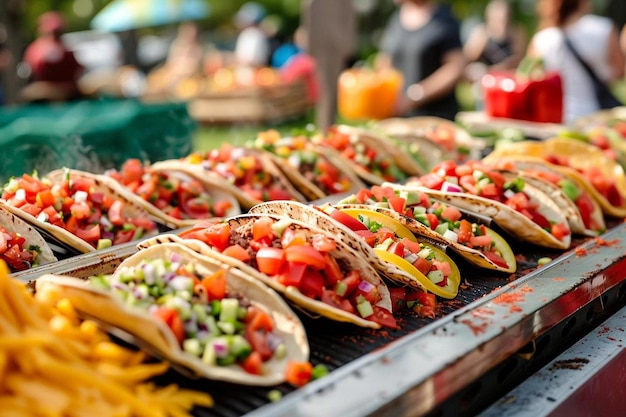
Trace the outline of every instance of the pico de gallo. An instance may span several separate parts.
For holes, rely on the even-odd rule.
[[[359,208],[347,206],[329,206],[324,209],[332,218],[350,228],[366,242],[382,260],[389,262],[408,272],[428,291],[445,298],[455,298],[460,282],[460,275],[457,266],[440,250],[427,243],[417,241],[414,235],[403,225],[386,215],[364,208]],[[352,219],[357,220],[357,224]]]
[[[393,157],[380,146],[376,147],[366,141],[360,139],[358,134],[345,132],[341,130],[339,126],[331,126],[328,131],[320,140],[321,145],[330,147],[336,150],[345,158],[360,167],[367,172],[385,181],[394,182],[405,182],[408,176],[398,165],[393,159]]]
[[[443,238],[446,242],[460,245],[480,252],[497,267],[505,270],[514,269],[516,262],[509,246],[503,238],[484,225],[466,220],[459,209],[430,197],[424,192],[413,190],[399,190],[386,186],[374,186],[369,189],[362,189],[356,194],[340,201],[339,204],[355,203],[387,208],[397,213],[417,221]]]
[[[209,193],[200,181],[185,174],[174,171],[164,170],[156,170],[143,165],[139,159],[132,158],[125,161],[120,170],[108,170],[106,174],[123,185],[131,192],[148,202],[164,213],[176,219],[201,219],[226,217],[228,210],[234,205],[231,201],[224,199],[218,199]]]
[[[158,226],[147,216],[142,217],[138,216],[129,217],[125,215],[125,201],[99,189],[94,179],[72,175],[68,172],[62,180],[53,182],[47,178],[40,179],[37,175],[24,174],[20,177],[13,177],[3,188],[2,197],[10,205],[18,208],[36,218],[38,221],[62,228],[90,244],[94,248],[99,249],[140,239],[145,234],[155,232]]]
[[[178,253],[172,253],[169,257],[144,260],[136,266],[125,268],[119,275],[90,277],[92,285],[110,291],[127,305],[145,309],[154,317],[167,325],[184,352],[197,357],[210,366],[220,366],[239,365],[245,372],[256,375],[264,375],[263,364],[269,360],[286,358],[287,349],[280,336],[273,331],[275,324],[271,314],[260,307],[252,304],[241,294],[230,292],[228,282],[229,276],[227,270],[219,269],[209,275],[204,276],[198,272],[193,262],[185,261]]]
[[[544,159],[551,164],[573,168],[589,181],[590,184],[613,206],[618,207],[622,207],[626,205],[626,200],[617,187],[614,179],[607,176],[600,166],[589,166],[583,169],[583,168],[572,166],[567,155],[559,154],[551,154],[545,156]]]
[[[500,202],[530,219],[542,229],[553,235],[556,239],[560,241],[568,237],[571,233],[568,225],[564,222],[552,222],[539,212],[539,206],[531,200],[524,190],[525,183],[522,177],[517,177],[513,180],[506,180],[504,176],[492,168],[478,161],[473,160],[459,165],[453,161],[449,160],[440,163],[428,173],[418,178],[419,184],[427,188],[447,192],[463,192]]]
[[[38,257],[41,251],[40,247],[28,244],[25,237],[15,232],[11,232],[0,226],[0,259],[4,260],[9,267],[11,272],[17,272],[26,270],[36,266],[40,263]]]
[[[207,244],[213,249],[250,266],[279,284],[284,288],[293,287],[307,297],[386,327],[395,328],[396,323],[392,313],[377,305],[382,298],[377,286],[362,278],[360,270],[349,268],[337,257],[332,254],[337,250],[337,242],[323,233],[315,233],[295,226],[289,217],[278,220],[269,216],[261,216],[253,220],[252,226],[242,231],[241,228],[233,229],[228,222],[200,225],[183,232],[179,236],[186,239],[197,239]]]
[[[268,172],[259,154],[251,149],[244,147],[236,147],[225,142],[220,148],[209,151],[193,153],[182,159],[187,163],[200,165],[206,170],[212,172],[225,179],[238,188],[252,199],[258,202],[266,201],[299,199],[290,194],[272,172]]]
[[[268,130],[259,133],[254,143],[255,147],[269,152],[286,161],[287,165],[301,173],[306,179],[316,185],[326,195],[331,195],[349,191],[353,181],[340,169],[324,155],[317,151],[314,146],[306,136],[302,135],[290,137],[282,137],[277,130]]]

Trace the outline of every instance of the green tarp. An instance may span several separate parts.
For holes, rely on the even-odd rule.
[[[191,152],[193,135],[197,123],[189,116],[185,103],[144,103],[137,100],[125,100],[103,99],[57,104],[36,104],[0,109],[0,181],[4,183],[10,177],[37,170],[41,174],[64,166],[92,172],[100,172],[113,167],[119,168],[123,161],[129,158],[138,158],[151,162],[185,156]]]

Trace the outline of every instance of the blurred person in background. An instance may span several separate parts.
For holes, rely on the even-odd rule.
[[[269,65],[270,56],[271,50],[268,35],[261,26],[262,21],[266,16],[266,11],[263,6],[255,2],[248,2],[243,4],[234,17],[235,23],[239,31],[236,41],[234,54],[237,64],[244,66],[255,67],[261,67]]]
[[[171,77],[178,79],[198,74],[202,71],[202,67],[204,55],[204,48],[200,39],[200,31],[196,23],[192,22],[183,22],[178,27],[177,35],[170,46],[165,65],[170,72]]]
[[[79,64],[72,51],[68,50],[61,40],[61,36],[64,32],[65,28],[64,18],[59,12],[51,11],[41,15],[38,20],[38,38],[26,48],[23,59],[30,71],[29,83],[22,90],[20,94],[23,101],[62,101],[75,99],[80,97],[78,85],[78,80],[84,68]]]
[[[317,100],[319,95],[319,83],[316,72],[316,64],[314,59],[307,51],[307,37],[306,30],[303,26],[299,26],[295,32],[293,38],[293,49],[289,48],[281,53],[280,47],[273,56],[273,60],[279,68],[279,72],[283,81],[287,83],[294,82],[301,79],[305,84],[309,101],[314,104]]]
[[[459,24],[447,5],[436,4],[428,0],[394,0],[398,7],[392,15],[384,30],[376,63],[378,67],[391,66],[401,72],[404,78],[404,88],[396,107],[396,115],[403,116],[431,115],[453,120],[459,110],[455,89],[463,74],[466,63],[461,44]]]
[[[537,0],[536,9],[539,20],[539,29],[531,39],[527,53],[528,56],[542,59],[546,71],[560,71],[563,80],[564,102],[564,122],[568,123],[577,118],[599,110],[599,108],[590,76],[566,45],[566,37],[580,56],[593,70],[601,80],[608,84],[615,80],[624,76],[625,64],[624,54],[619,46],[618,31],[610,19],[592,14],[590,0]]]
[[[480,82],[483,76],[490,71],[499,70],[515,70],[525,54],[527,45],[527,38],[522,28],[514,24],[512,17],[512,5],[506,0],[491,0],[485,10],[484,22],[477,25],[472,29],[464,46],[463,50],[469,63],[465,70],[465,77],[472,85],[476,108],[481,111],[483,94]]]

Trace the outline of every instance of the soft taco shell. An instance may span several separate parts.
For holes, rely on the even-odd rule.
[[[514,254],[511,248],[504,238],[491,229],[487,228],[487,233],[491,236],[506,263],[509,267],[505,268],[496,264],[490,260],[480,251],[463,245],[444,237],[418,221],[396,212],[388,208],[372,206],[366,206],[370,209],[386,215],[394,219],[404,225],[414,233],[425,237],[444,246],[449,247],[467,261],[476,266],[501,272],[512,273],[516,271],[517,265]]]
[[[35,246],[39,248],[36,262],[38,267],[39,266],[58,261],[49,245],[37,230],[32,225],[13,213],[10,206],[0,199],[0,226],[9,232],[13,232],[22,236],[25,240],[24,247]]]
[[[408,184],[404,186],[393,184],[384,184],[393,188],[420,191],[432,197],[469,211],[474,212],[491,219],[512,237],[544,247],[558,249],[568,249],[571,243],[571,236],[569,235],[562,240],[558,240],[551,234],[540,227],[529,218],[498,201],[462,192],[445,192],[431,189],[415,184]],[[540,213],[552,222],[567,224],[567,220],[558,205],[544,193],[528,183],[524,190],[532,202],[536,203],[540,209]]]
[[[175,242],[183,244],[202,254],[208,254],[223,262],[227,263],[258,279],[284,296],[296,305],[308,311],[336,321],[352,323],[362,327],[380,328],[379,324],[350,313],[317,300],[304,296],[300,291],[293,287],[286,287],[275,280],[245,263],[211,250],[208,246],[199,240],[182,238],[177,235],[169,234],[164,234],[144,241],[138,244],[138,248],[141,249],[166,242]],[[336,241],[337,248],[331,252],[340,265],[345,265],[347,270],[356,270],[360,271],[362,279],[376,286],[382,298],[377,305],[391,312],[391,300],[389,290],[376,271],[368,261],[352,249],[348,244],[331,234],[300,221],[294,219],[290,219],[295,227],[313,233],[321,233],[331,237]],[[227,220],[230,225],[231,237],[234,232],[244,245],[249,240],[248,236],[252,236],[252,223],[260,217],[270,216],[276,220],[288,217],[266,214],[245,214]]]
[[[73,169],[58,169],[46,174],[45,177],[54,183],[60,183],[68,174],[73,177],[77,177],[88,178],[94,181],[99,191],[112,198],[121,200],[125,202],[123,213],[125,217],[150,217],[149,213],[141,206],[134,201],[127,198],[120,185],[105,176],[97,175]],[[48,233],[60,242],[82,253],[87,253],[97,250],[92,245],[63,228],[46,222],[42,222],[32,215],[12,206],[8,205],[5,207],[18,217]],[[153,232],[146,232],[146,236],[150,236],[157,233],[156,227]]]
[[[263,151],[279,168],[298,191],[310,201],[321,199],[327,196],[327,193],[322,190],[317,184],[302,173],[296,168],[289,164],[287,158],[282,158],[268,151]],[[351,187],[345,192],[355,192],[359,189],[366,186],[351,167],[346,165],[344,160],[333,150],[324,147],[312,145],[313,150],[319,154],[319,157],[325,158],[344,175],[347,177]]]
[[[426,290],[420,282],[416,280],[413,276],[400,268],[395,264],[384,261],[374,252],[373,248],[368,245],[350,229],[319,210],[309,205],[288,201],[265,202],[250,209],[249,213],[260,214],[269,214],[286,216],[314,226],[321,230],[332,231],[332,234],[348,245],[361,256],[365,259],[381,274],[393,281],[401,285],[405,285],[418,290]]]
[[[275,162],[265,153],[259,150],[252,148],[244,148],[246,155],[251,155],[258,159],[262,166],[263,172],[271,176],[272,182],[276,183],[291,196],[293,200],[303,202],[307,200],[305,196],[297,190],[285,175],[278,167]],[[192,162],[191,158],[193,154],[188,157],[181,160],[182,163],[200,171],[204,175],[213,175],[226,180],[224,184],[228,187],[230,192],[236,197],[243,209],[247,210],[255,205],[264,202],[248,194],[230,181],[209,169],[206,168],[200,159],[196,162]]]
[[[571,176],[578,177],[585,188],[601,206],[605,214],[615,217],[626,217],[626,174],[621,166],[616,162],[608,158],[598,147],[573,139],[556,137],[541,142],[531,141],[525,141],[508,144],[497,148],[485,158],[486,162],[493,161],[506,156],[525,155],[544,159],[551,155],[567,157],[570,166],[552,165],[557,169]],[[587,170],[592,168],[600,170],[605,177],[613,180],[623,202],[622,206],[616,206],[610,203],[578,170]]]
[[[190,166],[177,160],[167,160],[152,164],[149,169],[155,171],[167,172],[169,175],[177,177],[183,180],[187,178],[195,179],[201,183],[205,190],[211,197],[215,201],[227,200],[231,205],[226,214],[226,217],[233,216],[241,213],[241,207],[238,200],[222,178],[207,175],[203,175],[202,171],[191,168]],[[156,219],[167,226],[174,228],[180,228],[190,226],[202,220],[214,220],[218,221],[222,218],[192,219],[177,219],[167,214],[149,202],[136,195],[125,187],[121,186],[125,192],[125,195],[140,205]]]
[[[570,175],[564,170],[560,170],[558,166],[546,163],[543,159],[529,156],[516,155],[492,159],[483,159],[485,163],[491,164],[495,167],[508,167],[512,164],[521,176],[527,181],[547,194],[559,205],[566,215],[568,222],[573,233],[589,236],[596,236],[604,231],[606,227],[602,209],[596,199],[592,197],[589,199],[593,207],[591,214],[593,224],[596,226],[596,229],[590,229],[585,226],[582,216],[578,208],[574,202],[568,198],[560,188],[554,184],[533,175],[532,171],[539,171],[557,175],[564,179],[572,182],[578,189],[588,193],[588,185],[586,185],[584,180],[577,175]]]
[[[352,143],[362,143],[368,147],[376,150],[382,158],[393,160],[400,170],[404,172],[407,176],[420,175],[422,171],[421,167],[408,155],[403,152],[388,139],[379,135],[373,130],[346,125],[337,125],[332,128],[341,134],[349,135]],[[346,164],[350,166],[363,181],[372,184],[381,184],[386,180],[370,172],[361,165],[351,159],[342,157]]]
[[[92,318],[114,328],[121,329],[137,338],[140,346],[156,351],[156,355],[190,371],[195,376],[245,385],[264,386],[276,385],[285,381],[285,369],[288,361],[307,361],[309,357],[309,347],[305,330],[300,320],[279,295],[257,280],[228,264],[205,255],[201,255],[186,247],[175,243],[168,243],[148,248],[124,260],[115,272],[136,267],[145,259],[169,259],[174,252],[183,258],[183,262],[194,264],[200,273],[208,275],[220,269],[227,269],[227,290],[232,293],[241,295],[260,308],[271,314],[275,324],[274,330],[285,344],[287,353],[284,358],[278,359],[274,358],[264,363],[265,375],[255,375],[245,372],[239,365],[221,366],[208,366],[199,358],[184,352],[165,323],[155,319],[144,309],[129,307],[109,293],[90,286],[87,281],[75,278],[47,275],[40,277],[36,282],[36,291],[61,291],[63,297],[67,298],[79,313]]]
[[[464,128],[449,120],[434,116],[417,116],[405,118],[395,117],[382,120],[375,122],[374,127],[392,135],[417,135],[428,138],[437,128],[442,127],[454,133],[454,137],[450,139],[446,138],[444,143],[441,143],[446,151],[455,153],[455,159],[462,157],[462,159],[480,159],[482,150],[485,148],[485,143],[472,137]],[[436,139],[435,142],[440,143]]]

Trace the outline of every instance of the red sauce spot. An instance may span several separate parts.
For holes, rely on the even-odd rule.
[[[612,246],[620,242],[620,239],[615,239],[607,241],[599,237],[595,237],[594,240],[597,245],[602,246]]]
[[[465,319],[460,321],[460,323],[462,323],[468,326],[472,331],[474,335],[478,335],[484,333],[485,333],[488,323],[484,322],[480,324],[473,323],[470,319]]]
[[[551,279],[556,282],[561,282],[566,281],[566,278],[560,277],[556,277]]]
[[[581,247],[577,247],[575,251],[576,256],[583,256],[587,255],[587,250],[585,248]]]

